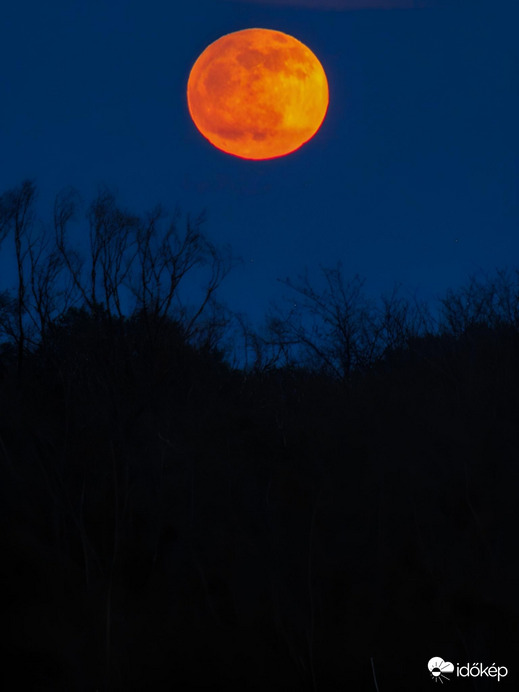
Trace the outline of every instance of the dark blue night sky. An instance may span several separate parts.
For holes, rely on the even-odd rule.
[[[309,270],[311,275],[341,260],[345,276],[361,275],[374,295],[390,291],[396,282],[430,300],[463,283],[474,272],[519,265],[518,136],[519,108],[519,3],[498,0],[436,3],[427,7],[382,9],[383,1],[364,3],[380,7],[347,11],[360,3],[346,0],[331,2],[245,2],[197,0],[181,3],[162,0],[54,0],[50,3],[21,0],[3,5],[0,27],[0,193],[31,177],[38,184],[41,213],[44,217],[55,194],[67,185],[76,186],[88,201],[102,182],[118,190],[122,204],[139,213],[160,203],[195,215],[207,209],[207,234],[216,244],[229,244],[244,261],[227,279],[222,295],[230,307],[259,320],[272,300],[287,291],[275,280]],[[191,65],[207,45],[224,34],[248,27],[273,28],[293,35],[314,51],[327,72],[330,90],[330,109],[321,130],[309,143],[288,157],[258,162],[238,159],[213,148],[196,130],[188,114],[185,91]],[[7,245],[2,248],[2,289],[13,282]]]

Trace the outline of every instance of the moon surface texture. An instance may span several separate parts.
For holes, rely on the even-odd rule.
[[[193,65],[188,81],[187,94],[189,112],[198,130],[217,148],[229,154],[246,159],[268,159],[283,156],[296,150],[315,135],[325,117],[329,100],[328,83],[323,67],[311,50],[292,36],[275,30],[252,28],[225,35],[208,46]]]

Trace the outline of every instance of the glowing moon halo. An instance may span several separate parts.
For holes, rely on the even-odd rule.
[[[238,157],[257,160],[279,157],[293,152],[314,136],[324,120],[328,106],[329,95],[327,79],[322,65],[310,49],[290,35],[274,30],[254,28],[239,31],[225,35],[208,46],[197,59],[190,72],[187,89],[188,106],[191,117],[201,134],[220,150]]]

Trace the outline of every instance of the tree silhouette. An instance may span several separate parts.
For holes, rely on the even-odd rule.
[[[519,573],[514,534],[517,523],[519,386],[518,274],[503,271],[447,293],[436,323],[427,309],[397,290],[377,302],[364,297],[361,278],[346,279],[340,268],[322,270],[322,287],[304,276],[283,283],[291,292],[290,304],[267,315],[267,328],[258,332],[217,304],[217,289],[232,263],[232,256],[206,240],[199,221],[169,222],[159,208],[144,217],[120,209],[114,195],[103,188],[82,216],[79,195],[68,190],[57,197],[53,225],[36,225],[34,185],[26,183],[1,197],[0,239],[12,240],[18,285],[0,293],[2,340],[0,383],[0,536],[4,565],[0,606],[9,624],[5,676],[28,690],[295,690],[374,689],[374,671],[380,689],[414,689],[438,640],[453,660],[509,664],[511,685],[519,607],[516,585]],[[232,325],[237,323],[251,358],[242,365],[225,347]],[[206,272],[198,302],[190,307],[178,288],[196,272]],[[73,224],[84,224],[87,253],[73,247]]]
[[[119,320],[138,314],[143,319],[150,341],[156,338],[155,332],[170,317],[181,324],[187,337],[214,350],[229,325],[229,316],[216,297],[220,285],[236,262],[228,248],[218,248],[202,233],[203,215],[192,221],[188,216],[183,234],[179,229],[181,218],[179,211],[169,223],[167,215],[159,206],[142,218],[121,208],[113,192],[102,186],[85,211],[87,248],[85,253],[70,244],[71,224],[82,224],[82,201],[76,190],[68,189],[58,194],[54,203],[53,238],[49,227],[40,222],[36,232],[35,206],[36,186],[32,181],[24,181],[21,185],[3,194],[0,200],[0,242],[9,236],[13,237],[18,281],[15,293],[3,291],[1,307],[1,327],[4,334],[16,343],[20,371],[25,351],[46,340],[50,329],[73,307],[82,307],[101,321]],[[179,287],[196,273],[203,283],[197,303],[189,304],[181,296]]]
[[[367,298],[363,291],[364,282],[358,275],[347,281],[339,263],[335,268],[321,267],[322,287],[316,287],[311,281],[307,271],[295,280],[285,279],[281,283],[292,291],[283,304],[275,305],[268,314],[263,334],[253,333],[242,318],[242,329],[247,345],[255,354],[254,369],[270,368],[279,365],[299,366],[323,372],[346,383],[355,375],[369,370],[384,360],[388,354],[407,347],[410,341],[434,329],[433,320],[426,306],[418,301],[404,298],[396,286],[390,296],[382,296],[379,305]]]

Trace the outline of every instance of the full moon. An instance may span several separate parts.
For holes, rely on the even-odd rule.
[[[217,148],[229,154],[246,159],[267,159],[284,156],[296,150],[315,135],[324,120],[329,102],[328,84],[323,67],[312,51],[302,43],[288,34],[269,29],[251,28],[224,35],[206,48],[192,67],[188,81],[187,94],[189,112],[198,130]]]

